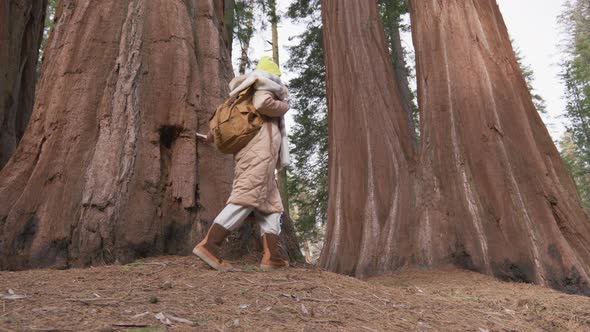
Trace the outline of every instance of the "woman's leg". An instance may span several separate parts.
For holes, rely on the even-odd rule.
[[[255,216],[260,227],[260,233],[262,237],[265,233],[277,235],[280,235],[281,229],[281,217],[282,213],[263,214],[255,210]]]
[[[222,244],[224,240],[230,233],[232,231],[239,228],[248,215],[252,212],[253,208],[241,206],[233,204],[228,204],[216,218],[209,230],[205,238],[193,249],[193,253],[204,261],[213,268],[217,270],[224,271],[232,269],[231,265],[222,261],[220,254]]]
[[[230,232],[235,230],[239,228],[248,216],[254,209],[251,207],[242,206],[230,203],[224,208],[214,220],[214,224],[217,224],[230,231]]]
[[[260,266],[261,270],[269,270],[288,267],[289,265],[288,261],[280,244],[280,240],[279,235],[281,231],[280,224],[281,213],[265,214],[259,212],[255,210],[254,212],[257,220],[260,226],[260,230],[262,238],[264,253]]]

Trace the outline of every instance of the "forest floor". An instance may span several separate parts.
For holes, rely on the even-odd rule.
[[[138,261],[132,264],[63,270],[37,270],[0,273],[0,331],[124,331],[145,332],[168,331],[465,331],[480,332],[503,331],[590,331],[590,298],[565,294],[534,285],[501,282],[480,274],[452,269],[435,271],[406,270],[394,275],[370,279],[364,281],[311,268],[301,267],[271,272],[261,272],[253,265],[242,265],[243,272],[219,273],[209,269],[195,257],[174,257],[167,256]]]

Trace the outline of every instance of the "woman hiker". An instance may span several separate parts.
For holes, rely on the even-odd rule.
[[[281,73],[279,68],[270,57],[264,56],[260,60],[255,70],[249,74],[236,77],[229,84],[231,97],[253,85],[255,90],[252,102],[258,113],[265,115],[268,119],[253,139],[235,155],[235,170],[232,191],[226,206],[215,219],[204,240],[193,249],[193,253],[199,257],[214,269],[224,271],[232,269],[231,265],[221,259],[220,255],[222,242],[231,232],[239,228],[247,217],[253,212],[260,227],[264,252],[260,266],[261,270],[271,270],[290,266],[283,255],[279,244],[280,222],[283,207],[275,176],[275,168],[281,168],[289,164],[288,144],[283,115],[289,110],[287,89],[280,79]],[[210,131],[205,142],[212,143],[213,137]]]

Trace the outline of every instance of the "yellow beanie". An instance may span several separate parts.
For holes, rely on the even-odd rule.
[[[268,56],[262,56],[259,61],[257,66],[256,69],[265,71],[273,74],[279,76],[281,76],[281,72],[278,65],[274,62],[272,58]]]

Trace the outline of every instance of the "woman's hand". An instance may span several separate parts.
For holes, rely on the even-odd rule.
[[[209,144],[213,143],[214,139],[213,138],[213,134],[210,130],[206,136],[201,134],[197,133],[197,137],[200,142]]]

